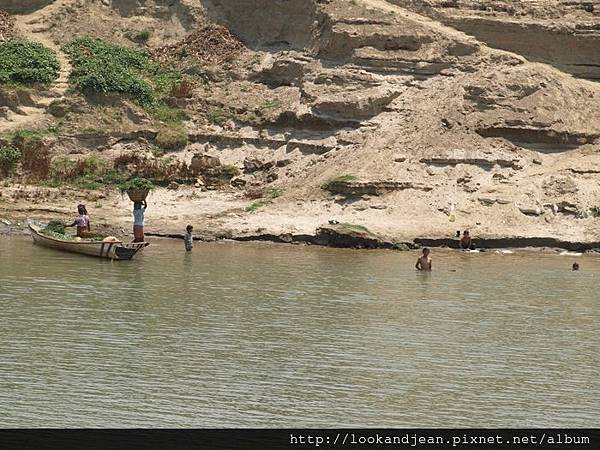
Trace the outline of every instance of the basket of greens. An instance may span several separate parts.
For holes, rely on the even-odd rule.
[[[150,181],[144,178],[139,177],[135,177],[119,185],[119,188],[122,193],[127,193],[131,201],[135,202],[139,202],[144,201],[147,197],[150,191],[155,188],[154,184]]]

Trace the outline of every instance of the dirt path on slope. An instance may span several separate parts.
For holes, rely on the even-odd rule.
[[[57,0],[49,5],[29,14],[15,16],[16,30],[18,35],[29,40],[41,43],[55,51],[60,65],[59,76],[42,96],[35,98],[36,106],[20,107],[25,114],[12,114],[10,120],[0,122],[0,133],[9,133],[19,129],[36,127],[44,120],[50,118],[46,109],[51,102],[64,98],[68,87],[68,78],[71,71],[71,66],[66,55],[56,43],[46,34],[49,29],[48,20],[59,8],[73,3],[75,0]]]

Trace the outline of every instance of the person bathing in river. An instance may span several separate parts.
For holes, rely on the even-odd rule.
[[[187,225],[186,230],[186,232],[184,236],[184,240],[186,252],[191,252],[193,248],[193,236],[192,234],[193,230],[193,226],[191,225]]]
[[[133,242],[144,242],[145,239],[144,234],[144,217],[147,206],[146,200],[139,202],[134,202],[133,210],[134,224],[133,226],[134,240]]]
[[[432,269],[432,259],[429,257],[430,251],[428,248],[424,248],[422,252],[422,254],[418,259],[416,263],[415,268],[420,271],[431,271]]]
[[[77,205],[78,212],[78,216],[73,223],[66,227],[71,227],[76,226],[76,236],[83,238],[87,236],[91,231],[90,219],[86,207],[82,204]]]
[[[476,247],[472,239],[468,230],[465,230],[461,239],[459,243],[460,249],[465,250],[474,250],[477,248]]]

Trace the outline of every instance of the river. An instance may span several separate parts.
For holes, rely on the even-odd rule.
[[[192,254],[184,254],[182,241],[156,240],[136,261],[112,262],[40,248],[21,238],[0,238],[0,427],[8,427],[424,427],[600,427],[600,257],[529,253],[510,255],[433,252],[434,273],[417,273],[413,268],[418,252],[340,250],[301,246],[225,243],[197,244]],[[569,270],[574,259],[582,265],[580,273]]]

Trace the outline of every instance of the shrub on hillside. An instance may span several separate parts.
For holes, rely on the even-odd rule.
[[[27,147],[35,145],[41,142],[44,136],[44,132],[39,130],[34,130],[22,129],[15,132],[12,136],[12,141],[14,145],[18,148],[22,150]]]
[[[115,170],[108,160],[96,155],[90,155],[83,158],[73,159],[66,156],[57,156],[52,162],[50,168],[50,177],[52,181],[59,184],[66,181],[72,182],[77,186],[83,189],[96,189],[108,186],[115,186],[123,183],[126,177],[122,172]]]
[[[182,126],[175,124],[169,124],[161,127],[158,131],[155,142],[157,146],[166,151],[175,151],[182,150],[188,144],[188,136],[186,131]]]
[[[171,84],[176,82],[180,78],[178,74],[163,69],[158,65],[152,62],[147,52],[109,43],[102,40],[89,37],[82,37],[76,39],[64,47],[73,67],[70,77],[70,81],[78,91],[88,94],[93,93],[108,93],[112,92],[125,94],[130,96],[144,106],[155,104],[160,98],[163,90],[169,91]]]
[[[150,158],[145,154],[138,152],[120,154],[114,161],[114,166],[116,170],[126,171],[132,176],[143,177],[155,183],[163,183],[168,181],[189,179],[191,175],[187,164],[174,158],[167,157],[157,158]]]
[[[26,84],[39,83],[48,84],[58,78],[60,66],[55,53],[50,49],[39,43],[23,40],[12,39],[4,42],[0,42],[0,84],[13,83],[19,83]]]
[[[38,130],[28,130],[25,129],[15,132],[12,138],[12,145],[19,150],[21,154],[21,163],[23,170],[33,177],[39,179],[44,179],[48,176],[50,169],[51,155],[51,144],[44,142],[45,132]]]
[[[0,172],[4,175],[8,175],[13,171],[21,156],[19,150],[10,145],[0,146]]]
[[[112,168],[110,163],[107,159],[99,157],[96,155],[90,155],[85,157],[73,159],[65,156],[58,156],[51,162],[50,174],[53,179],[64,181],[75,179],[81,177],[101,177],[108,173]]]

